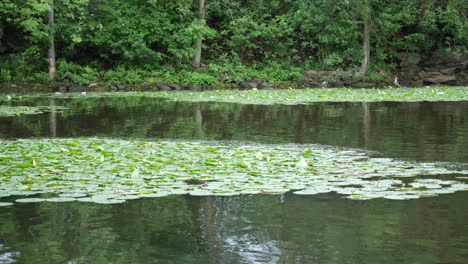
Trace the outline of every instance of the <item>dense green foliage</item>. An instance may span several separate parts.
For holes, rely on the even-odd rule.
[[[467,46],[468,38],[467,6],[463,0],[422,1],[406,0],[356,0],[340,1],[318,0],[264,0],[260,1],[208,0],[206,4],[206,20],[200,21],[198,17],[198,1],[186,0],[165,1],[161,0],[121,0],[115,1],[93,0],[64,0],[55,2],[55,38],[58,62],[57,78],[83,84],[97,81],[133,83],[147,81],[173,81],[197,84],[214,84],[223,76],[229,76],[232,81],[240,81],[255,76],[269,76],[274,82],[290,82],[299,80],[301,69],[343,69],[357,72],[363,58],[362,48],[363,24],[364,18],[368,19],[370,27],[371,56],[370,71],[393,70],[399,63],[399,52],[411,51],[421,53],[439,47]],[[0,3],[0,83],[19,81],[24,82],[47,81],[47,48],[50,42],[47,20],[50,0],[5,0]],[[191,69],[192,59],[195,53],[194,42],[201,37],[204,41],[202,55],[203,67],[195,71]]]

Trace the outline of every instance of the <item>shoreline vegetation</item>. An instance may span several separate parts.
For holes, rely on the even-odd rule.
[[[185,0],[161,1],[116,0],[42,1],[35,0],[21,1],[5,0],[0,5],[0,92],[21,86],[39,92],[37,87],[51,86],[53,92],[72,92],[91,88],[102,91],[147,89],[152,91],[228,89],[232,88],[249,89],[349,87],[358,88],[387,87],[420,87],[437,85],[468,86],[468,24],[465,0],[424,1],[416,6],[412,0],[298,1],[257,1],[209,0],[189,1]]]

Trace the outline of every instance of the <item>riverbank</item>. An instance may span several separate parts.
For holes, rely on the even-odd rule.
[[[45,72],[33,72],[26,74],[20,70],[13,69],[6,71],[0,69],[0,83],[0,93],[78,92],[90,91],[97,92],[126,91],[180,91],[185,90],[194,91],[217,90],[265,90],[289,88],[373,88],[396,87],[468,86],[468,52],[460,55],[453,51],[439,49],[425,55],[414,53],[400,53],[401,62],[399,67],[390,71],[381,69],[371,71],[364,75],[355,70],[323,70],[311,69],[306,66],[294,67],[277,63],[248,65],[240,63],[210,63],[197,70],[183,69],[177,69],[170,65],[146,68],[136,68],[118,67],[110,69],[96,68],[63,61],[58,64],[57,81],[51,81]]]

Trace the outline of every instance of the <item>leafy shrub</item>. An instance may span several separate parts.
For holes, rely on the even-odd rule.
[[[33,63],[27,59],[27,52],[20,54],[16,54],[10,55],[0,61],[0,83],[21,82],[29,82],[34,81],[34,78],[31,78],[32,75],[37,72],[46,71],[46,66],[39,63]]]
[[[233,62],[235,63],[229,62],[231,63],[215,64],[209,64],[207,71],[217,78],[217,76],[221,74],[229,76],[230,80],[234,82],[238,82],[247,81],[251,79],[255,74],[255,70],[250,68],[245,65],[238,62]]]
[[[267,67],[263,67],[259,70],[261,75],[268,79],[272,82],[277,83],[298,82],[303,79],[303,73],[304,69],[297,67],[288,67],[290,66],[280,64],[276,62],[271,62]]]
[[[7,69],[0,69],[0,83],[10,83],[12,81],[13,77],[11,71]]]
[[[104,80],[110,84],[133,84],[142,83],[144,78],[144,74],[142,74],[143,71],[132,69],[126,69],[122,67],[116,67],[118,68],[107,71],[104,75]]]
[[[216,76],[206,72],[190,72],[186,71],[181,73],[181,78],[180,82],[182,83],[194,85],[210,85],[215,84],[217,80]]]
[[[32,75],[25,79],[26,82],[39,83],[44,83],[52,81],[48,73],[44,72],[35,72],[37,73],[33,73]]]
[[[343,64],[343,56],[336,53],[333,53],[329,55],[323,60],[323,67],[328,70],[336,69],[337,68]]]
[[[97,82],[99,78],[99,70],[95,69],[88,66],[81,66],[77,64],[63,60],[59,60],[57,64],[57,77],[63,79],[68,80],[74,83],[81,85],[88,84],[93,82]]]

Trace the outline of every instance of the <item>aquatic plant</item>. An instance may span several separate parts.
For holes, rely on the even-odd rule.
[[[25,95],[6,95],[0,96],[0,101],[15,100],[20,100],[38,98],[58,98],[82,100],[86,100],[86,98],[115,97],[131,97],[131,96],[160,98],[176,101],[201,102],[223,102],[247,104],[284,104],[288,105],[303,104],[307,104],[317,102],[370,102],[385,101],[404,102],[427,101],[468,101],[468,87],[425,87],[423,88],[402,88],[368,89],[336,88],[320,89],[288,89],[266,90],[230,90],[194,91],[152,92],[100,93],[87,93],[85,97],[78,93],[33,94]]]
[[[468,87],[432,87],[430,88],[398,88],[376,89],[361,89],[341,88],[319,89],[289,89],[267,90],[222,90],[198,92],[190,92],[188,91],[176,92],[153,93],[149,96],[161,97],[177,101],[208,102],[224,102],[250,104],[285,104],[289,105],[302,104],[306,104],[316,102],[365,102],[388,101],[406,102],[413,101],[464,101],[468,100]]]
[[[418,163],[375,157],[362,150],[339,149],[318,145],[278,145],[250,144],[238,142],[144,141],[94,138],[73,139],[38,139],[2,140],[0,146],[0,197],[17,196],[35,196],[30,199],[22,198],[16,202],[52,202],[77,201],[103,203],[121,203],[126,200],[144,197],[158,197],[176,194],[202,195],[277,194],[293,191],[299,195],[309,195],[334,191],[353,199],[385,198],[390,199],[409,199],[468,190],[468,184],[453,177],[449,180],[433,179],[428,176],[468,174],[468,170],[449,169],[434,163]]]
[[[46,112],[50,112],[51,108],[48,106],[0,106],[0,117],[5,116],[18,116],[23,115],[40,114]],[[54,111],[61,111],[65,109],[64,107],[56,107],[55,106]]]

